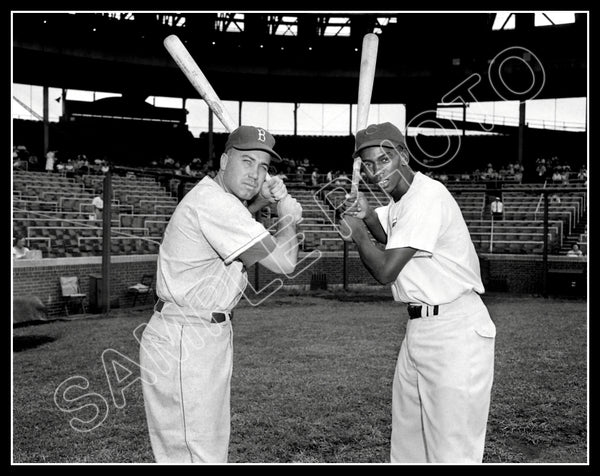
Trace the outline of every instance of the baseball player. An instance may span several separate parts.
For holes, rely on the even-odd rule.
[[[247,268],[258,262],[275,273],[292,273],[297,262],[298,244],[296,237],[296,223],[301,219],[302,209],[298,202],[289,195],[281,179],[265,180],[270,162],[282,160],[274,150],[275,140],[267,130],[251,126],[240,126],[230,134],[220,161],[220,168],[215,178],[204,177],[179,203],[166,228],[158,256],[156,290],[159,300],[141,338],[140,361],[144,401],[151,444],[156,461],[160,463],[227,463],[230,428],[230,383],[232,372],[233,331],[231,324],[233,309],[239,301],[247,284]],[[251,213],[276,200],[279,219],[274,237],[252,217]]]
[[[356,243],[362,261],[371,274],[382,284],[390,283],[395,301],[406,304],[409,318],[398,358],[393,382],[391,456],[391,463],[482,463],[494,368],[494,348],[496,328],[480,296],[484,291],[480,275],[479,261],[459,206],[444,185],[411,168],[403,134],[391,122],[371,125],[357,133],[354,157],[360,156],[368,178],[392,198],[388,205],[373,210],[362,193],[350,198],[341,222],[340,233],[345,240]],[[386,246],[383,251],[371,242],[371,235]]]

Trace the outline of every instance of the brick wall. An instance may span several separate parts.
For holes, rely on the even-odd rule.
[[[343,284],[343,276],[344,272],[343,263],[343,254],[339,252],[322,252],[317,254],[313,252],[312,254],[306,253],[302,253],[294,274],[289,277],[281,277],[261,266],[259,268],[259,290],[266,286],[275,279],[280,278],[286,286],[293,285],[310,286],[312,275],[316,273],[325,273],[328,284],[339,285]],[[378,285],[377,281],[370,275],[363,265],[357,253],[350,253],[348,263],[348,284]],[[248,270],[248,279],[250,284],[255,287],[255,265]]]
[[[506,291],[510,292],[539,294],[543,292],[544,286],[544,277],[543,272],[544,264],[541,256],[501,255],[485,254],[480,256],[480,260],[482,272],[482,278],[487,289],[491,291]],[[563,271],[565,276],[569,273],[578,273],[578,290],[570,290],[565,294],[584,294],[584,283],[587,272],[587,259],[574,258],[563,256],[549,256],[547,265],[550,272],[547,279],[547,290],[551,295],[555,291],[560,291],[560,287],[571,284],[558,273],[552,273],[552,271]]]
[[[46,305],[48,316],[59,316],[65,314],[59,278],[63,276],[78,276],[82,293],[89,295],[91,280],[90,275],[101,275],[102,270],[101,257],[83,257],[81,258],[62,258],[35,260],[24,260],[14,261],[13,268],[13,299],[26,298],[37,296]],[[113,256],[111,262],[110,290],[111,294],[111,307],[126,307],[132,304],[133,296],[127,295],[127,287],[140,281],[143,274],[148,273],[155,275],[156,271],[156,255],[138,255],[136,256]],[[90,304],[88,299],[85,304]]]
[[[91,275],[101,275],[101,257],[87,257],[13,261],[13,299],[37,296],[47,307],[49,317],[64,315],[64,302],[61,296],[59,276],[78,276],[80,280],[81,290],[89,296]],[[481,255],[480,259],[483,280],[487,290],[492,291],[503,290],[516,293],[541,293],[543,289],[543,263],[541,257],[514,255]],[[138,282],[144,273],[156,274],[156,255],[137,255],[135,256],[113,256],[111,262],[111,307],[126,307],[132,304],[132,296],[127,294],[127,287]],[[343,281],[343,254],[334,252],[323,252],[319,255],[302,253],[300,262],[293,276],[283,278],[283,284],[309,288],[313,273],[325,273],[328,285],[341,285]],[[348,284],[378,285],[364,267],[357,253],[351,251],[348,262]],[[587,260],[558,257],[549,257],[548,266],[549,270],[578,270],[584,277],[587,272]],[[279,276],[260,266],[259,270],[258,289],[262,289]],[[249,283],[255,288],[255,265],[248,270]],[[557,275],[551,275],[548,280],[553,281]],[[494,288],[503,282],[504,288]]]

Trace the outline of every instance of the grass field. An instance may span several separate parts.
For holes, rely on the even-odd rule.
[[[407,318],[404,308],[391,301],[388,289],[380,292],[332,292],[302,297],[292,292],[277,294],[257,308],[241,302],[234,320],[234,371],[232,379],[232,430],[229,457],[230,463],[388,463],[391,426],[391,381]],[[139,349],[132,330],[149,320],[152,310],[113,310],[111,317],[52,322],[15,328],[13,334],[13,463],[153,463],[145,419],[139,372],[125,357],[137,362]],[[495,376],[484,459],[484,463],[588,463],[587,391],[587,305],[585,301],[496,294],[483,297],[497,326]],[[90,408],[69,412],[60,410],[54,402],[54,392],[65,379],[77,376],[87,379],[90,388],[74,390],[68,399],[92,392],[100,395],[108,402],[106,418],[93,431],[75,431],[68,422],[74,418],[93,418]],[[121,352],[123,365],[133,372],[130,376],[121,368],[118,373],[123,380],[125,403],[118,409],[113,402],[101,357],[106,348]],[[63,409],[76,409],[83,401],[62,402]]]

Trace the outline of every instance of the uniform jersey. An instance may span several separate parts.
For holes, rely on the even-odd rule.
[[[247,274],[241,261],[236,258],[270,233],[256,220],[238,198],[224,190],[211,177],[204,177],[193,189],[189,191],[176,208],[165,231],[159,253],[157,267],[157,296],[165,301],[174,303],[183,308],[200,310],[229,311],[238,303],[247,284]]]
[[[494,213],[502,213],[503,211],[503,203],[500,201],[495,201],[491,203],[491,211]]]
[[[92,200],[92,205],[96,208],[102,210],[103,208],[103,200],[101,197],[97,196]]]
[[[439,182],[417,172],[406,194],[398,201],[376,209],[381,225],[387,234],[386,249],[410,247],[418,250],[402,270],[392,285],[392,293],[395,300],[407,303],[438,305],[451,302],[472,290],[480,294],[485,291],[481,279],[479,261],[467,227],[458,204],[448,190]]]

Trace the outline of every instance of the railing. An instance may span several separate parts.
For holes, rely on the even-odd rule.
[[[534,220],[537,220],[537,215],[539,211],[540,206],[541,206],[544,195],[542,192],[540,195],[540,200],[539,198],[538,203],[536,209],[534,213]],[[547,185],[547,181],[546,179],[542,188],[545,189]]]
[[[586,124],[579,122],[548,120],[532,119],[527,119],[526,125],[533,128],[572,131],[586,131]],[[518,117],[510,116],[503,116],[491,114],[475,113],[467,112],[466,121],[492,125],[511,126],[519,127],[519,121]],[[437,112],[437,117],[461,121],[463,120],[463,111],[455,111],[447,110]]]

